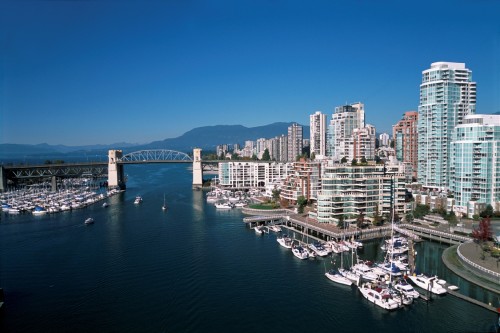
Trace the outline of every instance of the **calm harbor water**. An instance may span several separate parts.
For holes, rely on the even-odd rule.
[[[191,191],[191,172],[183,165],[127,165],[128,187],[126,192],[109,199],[110,207],[104,208],[99,204],[80,210],[44,216],[2,214],[0,224],[0,285],[5,291],[6,305],[0,315],[0,332],[323,332],[352,332],[373,331],[396,332],[492,332],[497,318],[496,314],[448,295],[436,298],[431,302],[416,301],[413,305],[394,312],[387,312],[366,301],[355,288],[336,285],[324,276],[325,269],[332,267],[332,258],[301,261],[279,245],[274,234],[259,236],[244,226],[239,210],[218,211],[204,200],[204,191]],[[445,246],[428,242],[419,245],[417,260],[423,271],[438,275],[459,286],[462,291],[487,302],[498,302],[498,295],[493,295],[452,275],[441,263],[440,256]],[[367,243],[361,255],[364,259],[381,258],[380,241]],[[85,226],[83,222],[90,215],[96,220],[95,225]],[[161,210],[164,193],[169,207],[167,213]],[[145,199],[141,205],[132,204],[137,194]]]

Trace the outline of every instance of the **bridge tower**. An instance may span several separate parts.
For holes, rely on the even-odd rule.
[[[199,148],[194,148],[193,151],[193,185],[192,183],[193,188],[197,188],[202,186],[203,184],[203,172],[201,160],[201,149]]]
[[[4,192],[6,190],[7,184],[7,179],[6,179],[3,166],[0,165],[0,192]]]
[[[125,185],[123,165],[122,164],[118,164],[118,160],[122,157],[123,153],[122,150],[108,150],[108,185],[110,188],[114,188],[118,187],[125,190]]]

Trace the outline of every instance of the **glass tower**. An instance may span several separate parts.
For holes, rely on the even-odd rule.
[[[451,149],[453,156],[450,166],[450,187],[455,199],[455,205],[460,207],[460,212],[468,214],[468,210],[472,207],[474,202],[490,204],[495,208],[495,202],[500,201],[500,115],[478,115],[465,116],[462,124],[456,127],[453,140],[451,144]]]
[[[424,188],[444,190],[449,188],[450,145],[455,126],[461,124],[464,116],[475,113],[476,95],[476,83],[472,81],[472,72],[466,68],[464,63],[438,62],[430,64],[432,68],[422,71],[422,82],[420,86],[420,102],[418,108],[418,180]]]

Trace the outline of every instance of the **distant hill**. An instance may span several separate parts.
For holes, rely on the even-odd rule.
[[[277,122],[268,125],[253,127],[247,127],[240,125],[220,125],[199,127],[191,130],[176,138],[172,138],[153,142],[147,145],[133,147],[144,149],[156,149],[163,148],[184,151],[189,151],[196,147],[208,150],[215,150],[217,145],[226,144],[238,144],[243,145],[245,141],[250,140],[254,141],[260,138],[264,138],[268,139],[282,135],[287,135],[289,126],[294,123]],[[304,137],[309,137],[309,126],[303,126]]]
[[[51,145],[44,143],[33,145],[21,144],[0,144],[0,158],[17,158],[30,157],[49,156],[52,158],[59,157],[63,158],[69,154],[84,156],[85,153],[93,153],[91,154],[102,153],[107,154],[107,150],[117,148],[122,149],[134,146],[137,144],[119,143],[108,145],[97,145],[75,146],[55,145]]]
[[[185,152],[189,152],[196,147],[205,150],[215,150],[217,145],[226,144],[238,144],[243,145],[245,141],[250,140],[254,141],[260,138],[271,138],[282,135],[287,135],[288,127],[294,123],[277,122],[268,125],[253,127],[247,127],[240,125],[220,125],[199,127],[191,130],[176,138],[171,138],[142,145],[131,144],[127,143],[119,143],[108,145],[71,146],[59,145],[49,145],[45,143],[33,145],[19,144],[0,144],[0,158],[5,158],[16,159],[30,157],[43,157],[47,156],[48,159],[59,158],[64,159],[69,156],[74,156],[79,157],[97,155],[106,155],[108,149],[122,149],[125,153],[139,150],[150,149],[171,149]],[[303,126],[303,134],[305,138],[309,136],[309,126]]]

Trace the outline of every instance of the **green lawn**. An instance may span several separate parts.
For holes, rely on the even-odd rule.
[[[253,204],[248,207],[254,209],[258,209],[269,210],[279,208],[279,206],[277,206],[273,203],[262,203],[258,204]]]

